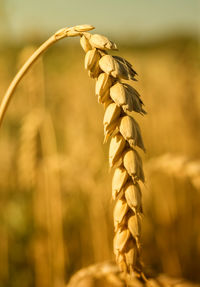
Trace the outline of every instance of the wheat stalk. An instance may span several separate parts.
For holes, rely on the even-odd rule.
[[[45,234],[35,237],[33,247],[34,255],[35,277],[36,286],[53,286],[64,285],[64,270],[65,266],[64,253],[63,230],[62,225],[62,205],[61,194],[60,177],[58,169],[58,159],[55,135],[51,117],[44,109],[37,109],[28,114],[25,118],[21,133],[21,140],[19,152],[18,166],[19,170],[19,176],[21,187],[27,190],[34,189],[33,196],[34,227],[39,230],[43,230]],[[65,247],[65,253],[68,250]]]
[[[142,165],[142,161],[139,154],[135,149],[138,148],[145,150],[139,125],[129,113],[134,112],[144,114],[143,103],[137,91],[131,86],[124,81],[135,80],[136,73],[128,61],[118,56],[113,56],[108,54],[108,50],[116,50],[117,46],[106,37],[98,34],[90,34],[88,31],[94,28],[90,25],[80,25],[70,28],[65,28],[58,31],[51,37],[31,56],[18,73],[12,82],[8,89],[0,107],[0,124],[2,120],[14,90],[25,73],[36,59],[50,46],[57,41],[66,37],[80,36],[80,43],[83,49],[86,53],[85,58],[85,67],[88,71],[89,76],[96,79],[96,94],[100,103],[104,104],[105,112],[103,121],[104,127],[105,142],[111,137],[109,152],[109,163],[110,167],[115,169],[112,184],[112,194],[113,198],[116,202],[114,212],[114,225],[115,229],[114,246],[114,251],[120,270],[132,277],[136,275],[145,279],[140,258],[140,244],[142,204],[141,199],[141,193],[138,181],[144,182],[144,175]]]
[[[44,116],[41,110],[34,110],[24,118],[23,123],[21,128],[20,143],[18,155],[18,160],[19,180],[21,188],[30,189],[35,187],[37,174],[37,167],[38,163],[37,152],[38,152],[37,147],[38,143],[37,140],[38,132],[43,121]]]

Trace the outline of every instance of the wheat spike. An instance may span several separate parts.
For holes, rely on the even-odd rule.
[[[105,142],[110,136],[109,161],[110,167],[115,168],[112,185],[112,192],[113,198],[116,202],[114,213],[114,224],[115,228],[114,247],[114,251],[118,265],[123,272],[133,277],[137,274],[142,277],[143,272],[140,257],[141,214],[142,212],[142,204],[140,187],[138,181],[144,182],[144,175],[142,165],[142,161],[139,154],[134,148],[138,147],[145,150],[139,126],[137,122],[128,113],[128,111],[134,111],[141,114],[146,114],[142,107],[143,103],[137,91],[122,80],[135,80],[136,73],[128,61],[120,57],[102,53],[102,49],[107,51],[115,49],[118,47],[104,36],[98,35],[88,36],[88,32],[86,36],[83,34],[80,41],[83,48],[86,52],[85,61],[85,67],[88,71],[90,77],[96,78],[96,93],[99,102],[104,104],[105,108],[104,121],[103,119]]]

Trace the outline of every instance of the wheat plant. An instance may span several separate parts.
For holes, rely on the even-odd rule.
[[[145,150],[139,125],[132,116],[132,111],[144,115],[143,103],[138,92],[130,85],[129,81],[135,81],[137,74],[130,63],[122,57],[108,54],[109,50],[117,50],[117,46],[106,37],[98,34],[92,34],[88,32],[94,28],[92,25],[80,25],[74,27],[61,29],[48,39],[43,45],[38,48],[19,71],[10,85],[4,97],[0,107],[0,123],[1,123],[13,93],[17,85],[34,62],[47,48],[59,40],[68,37],[80,36],[80,43],[83,49],[86,53],[85,58],[85,69],[88,70],[88,75],[96,80],[96,94],[99,103],[104,104],[105,112],[103,121],[104,129],[104,143],[110,138],[109,157],[109,166],[114,169],[114,173],[112,183],[112,198],[116,201],[114,211],[114,228],[115,232],[114,243],[114,251],[120,270],[126,275],[132,278],[136,276],[146,281],[141,262],[140,249],[141,222],[142,208],[141,192],[139,182],[145,182],[141,158],[137,149]]]

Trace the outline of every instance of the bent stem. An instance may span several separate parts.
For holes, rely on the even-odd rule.
[[[47,50],[47,48],[57,41],[56,37],[53,35],[38,48],[30,57],[21,68],[16,75],[9,86],[2,100],[0,107],[0,127],[2,122],[6,111],[8,107],[9,103],[16,88],[18,84],[25,74],[29,69],[33,63],[37,60],[39,56]]]
[[[70,37],[77,36],[81,35],[82,32],[87,31],[94,29],[94,27],[90,25],[78,25],[80,26],[76,26],[68,28],[64,28],[58,31],[41,45],[30,57],[21,68],[16,75],[10,84],[2,100],[0,107],[0,128],[7,109],[13,94],[17,86],[22,78],[32,65],[39,57],[42,54],[51,46],[56,42],[66,37]]]

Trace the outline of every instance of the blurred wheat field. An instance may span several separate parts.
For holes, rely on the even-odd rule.
[[[107,145],[103,145],[103,109],[97,102],[94,91],[94,81],[89,80],[84,67],[84,54],[75,42],[71,44],[59,45],[50,49],[25,77],[17,90],[1,130],[0,147],[1,160],[0,165],[0,286],[18,287],[29,286],[62,286],[77,269],[93,263],[113,258],[112,251],[113,225],[112,221],[111,178],[112,170],[108,175]],[[144,261],[149,272],[164,272],[173,276],[182,276],[193,281],[200,281],[200,233],[199,229],[200,215],[200,201],[199,168],[195,168],[195,182],[189,174],[183,172],[185,165],[177,173],[173,171],[180,162],[174,160],[172,173],[168,164],[162,168],[151,160],[167,153],[171,154],[169,158],[161,157],[161,162],[173,162],[173,158],[186,157],[188,162],[194,161],[198,167],[200,150],[200,103],[199,92],[200,88],[199,47],[194,39],[181,39],[141,47],[131,46],[119,46],[121,55],[132,63],[139,75],[138,81],[134,86],[142,95],[148,115],[142,121],[138,118],[146,145],[147,152],[144,157],[147,181],[144,187],[143,250]],[[0,55],[0,78],[1,94],[2,96],[17,70],[36,47],[29,47],[2,47]]]

